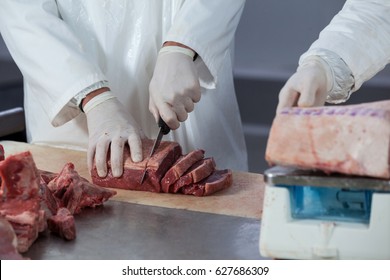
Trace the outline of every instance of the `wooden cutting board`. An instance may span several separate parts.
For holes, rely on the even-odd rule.
[[[230,188],[206,197],[198,197],[187,195],[145,192],[116,189],[117,195],[110,199],[114,200],[131,203],[171,208],[184,209],[209,213],[220,214],[243,217],[261,219],[263,201],[264,187],[263,176],[259,174],[242,172],[233,172],[233,186]],[[91,181],[86,162],[86,152],[40,145],[34,145],[20,142],[8,141],[0,141],[4,148],[6,157],[9,155],[25,151],[30,151],[38,168],[44,170],[58,173],[67,162],[72,162],[75,166],[76,171],[82,176]]]

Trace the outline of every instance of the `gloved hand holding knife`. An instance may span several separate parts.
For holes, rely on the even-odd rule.
[[[193,111],[194,107],[194,103],[199,102],[201,95],[199,79],[194,63],[195,52],[191,49],[181,44],[173,42],[167,42],[160,51],[157,60],[153,75],[149,87],[149,109],[158,123],[160,116],[170,128],[174,130],[180,126],[180,122],[186,121],[188,113]]]
[[[189,114],[194,108],[194,104],[201,99],[199,80],[193,61],[195,52],[180,43],[169,42],[164,45],[159,54],[152,79],[149,87],[150,95],[149,109],[158,123],[160,130],[149,157],[150,158],[158,147],[163,136],[169,133],[170,129],[177,129],[181,122],[185,121]],[[95,160],[98,175],[102,177],[107,176],[107,157],[108,149],[111,148],[111,169],[114,177],[120,177],[123,172],[123,148],[126,142],[129,143],[132,160],[136,162],[142,161],[142,144],[141,139],[145,137],[143,133],[131,115],[116,98],[110,93],[109,89],[105,88],[95,93],[89,94],[82,103],[87,118],[89,134],[88,163],[90,171]],[[141,181],[144,181],[145,172]]]
[[[187,119],[188,115],[194,108],[194,103],[198,102],[201,96],[199,80],[193,61],[196,54],[193,50],[179,43],[173,42],[166,42],[160,51],[157,60],[153,76],[149,88],[150,97],[149,102],[149,110],[154,116],[160,128],[159,133],[150,153],[149,159],[157,149],[163,136],[169,133],[171,129],[177,129],[183,121]],[[144,181],[147,171],[146,167],[140,181],[140,185]]]

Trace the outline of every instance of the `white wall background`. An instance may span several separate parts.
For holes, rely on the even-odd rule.
[[[253,0],[247,0],[245,8],[236,35],[236,43],[235,72],[236,76],[250,76],[256,78],[272,78],[276,77],[286,79],[296,68],[299,56],[303,53],[318,36],[319,32],[329,23],[332,18],[342,7],[345,1],[341,0]]]

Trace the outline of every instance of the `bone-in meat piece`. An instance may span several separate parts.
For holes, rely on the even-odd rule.
[[[30,152],[24,152],[18,154],[9,156],[4,160],[0,162],[0,175],[2,179],[0,190],[0,216],[3,216],[12,226],[16,234],[18,243],[17,247],[19,252],[26,252],[31,245],[38,237],[38,233],[42,231],[46,228],[45,213],[41,207],[39,194],[40,182],[40,178],[36,167]]]
[[[317,169],[329,172],[335,172],[353,175],[369,176],[390,179],[390,101],[381,101],[356,105],[338,106],[329,106],[313,108],[289,108],[282,111],[276,116],[273,122],[268,141],[266,152],[266,160],[272,165],[283,165],[309,169]]]
[[[0,259],[3,260],[22,260],[23,258],[19,253],[17,250],[17,244],[18,244],[16,235],[10,223],[4,218],[3,219],[0,215]]]
[[[74,216],[71,213],[67,208],[59,208],[57,214],[49,218],[47,222],[49,230],[54,233],[67,240],[72,240],[76,238],[76,232]]]
[[[72,214],[80,213],[81,209],[87,207],[94,207],[102,204],[117,193],[116,191],[105,188],[89,183],[86,179],[81,177],[75,169],[73,163],[66,163],[63,168],[56,178],[49,182],[48,187],[57,201],[60,208],[63,207],[67,208]]]

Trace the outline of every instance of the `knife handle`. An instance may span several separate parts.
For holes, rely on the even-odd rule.
[[[170,128],[169,127],[161,117],[160,117],[158,122],[158,126],[160,127],[163,134],[164,135],[168,134],[170,132]]]

